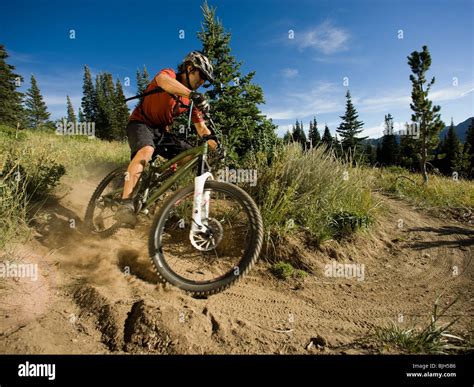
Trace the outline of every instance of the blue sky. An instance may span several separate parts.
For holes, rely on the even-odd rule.
[[[406,57],[426,44],[432,54],[432,66],[428,75],[437,77],[431,96],[435,103],[441,105],[442,119],[448,124],[452,117],[456,124],[474,115],[474,34],[473,30],[474,2],[470,0],[366,0],[356,1],[296,0],[243,0],[211,0],[209,4],[217,7],[217,14],[227,30],[232,33],[231,51],[242,64],[243,73],[256,70],[254,81],[263,88],[266,102],[260,109],[278,124],[280,136],[298,119],[303,121],[307,130],[309,121],[315,114],[321,132],[326,122],[333,134],[345,109],[345,92],[349,88],[360,117],[365,123],[364,134],[373,137],[381,137],[384,114],[391,113],[400,124],[410,119],[410,73]],[[28,89],[31,72],[35,76],[54,119],[66,114],[66,95],[70,96],[76,111],[80,104],[84,63],[94,72],[107,71],[123,81],[128,76],[133,82],[124,90],[127,96],[135,95],[135,71],[145,64],[152,75],[164,67],[175,67],[186,53],[201,46],[196,34],[202,22],[201,1],[182,0],[178,2],[144,1],[19,1],[3,3],[0,43],[5,45],[10,56],[9,61],[26,78],[22,90]],[[185,30],[185,39],[179,39],[179,30]],[[75,32],[75,39],[69,39],[72,28]]]

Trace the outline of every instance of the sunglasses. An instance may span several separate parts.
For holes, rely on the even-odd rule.
[[[206,81],[208,81],[208,79],[206,75],[202,70],[199,70],[199,72],[201,79],[202,79]]]
[[[211,86],[211,82],[207,77],[202,70],[196,67],[193,68],[196,70],[198,70],[200,78],[206,82],[203,85],[204,88],[207,88]]]

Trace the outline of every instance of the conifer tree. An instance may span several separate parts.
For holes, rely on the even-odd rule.
[[[412,115],[412,122],[416,124],[419,131],[419,138],[415,140],[416,150],[419,155],[420,168],[425,184],[428,184],[427,163],[430,159],[431,153],[437,145],[439,141],[439,133],[445,126],[440,117],[440,106],[436,105],[434,107],[428,97],[431,86],[436,82],[434,76],[428,84],[425,76],[431,65],[431,56],[427,46],[423,46],[421,52],[414,51],[407,57],[409,65],[413,74],[409,75],[412,83],[412,102],[410,106],[414,113]]]
[[[23,80],[22,77],[14,72],[15,67],[6,62],[8,55],[6,51],[5,46],[0,44],[0,123],[15,126],[19,122],[23,124],[24,118],[24,111],[22,105],[23,94],[17,91],[17,89]]]
[[[115,89],[115,108],[114,106],[115,119],[114,138],[118,140],[126,137],[125,130],[128,120],[130,113],[127,104],[126,104],[122,86],[120,80],[117,79]]]
[[[389,114],[385,116],[385,128],[384,135],[382,141],[380,153],[380,157],[379,161],[381,165],[387,166],[394,165],[398,164],[399,152],[399,145],[397,141],[396,137],[393,132],[393,117]]]
[[[307,140],[306,141],[306,136],[304,130],[303,123],[297,120],[294,127],[292,135],[293,141],[296,142],[300,143],[302,145],[303,149],[305,149]]]
[[[474,178],[474,119],[473,117],[467,131],[466,141],[463,148],[463,154],[466,159],[466,163],[465,170],[468,177]]]
[[[67,96],[67,121],[70,122],[76,122],[76,118],[72,104],[72,103],[69,96]]]
[[[25,101],[25,110],[27,123],[28,127],[33,128],[41,127],[45,125],[49,119],[50,115],[51,114],[47,111],[47,107],[44,101],[34,75],[31,75],[31,85],[26,94]]]
[[[445,155],[442,165],[443,165],[443,172],[450,175],[454,172],[460,172],[460,168],[462,165],[462,159],[461,144],[459,140],[455,131],[455,127],[452,118],[451,123],[443,142],[443,147],[442,151]]]
[[[231,157],[236,159],[245,155],[249,152],[261,151],[268,154],[277,142],[276,127],[272,120],[263,115],[257,105],[265,103],[262,88],[251,81],[255,75],[254,71],[243,75],[240,70],[242,63],[237,61],[231,53],[230,41],[231,34],[226,32],[220,19],[216,18],[216,9],[209,7],[207,0],[202,7],[204,19],[201,31],[197,34],[203,45],[202,51],[212,61],[214,68],[215,79],[214,87],[205,93],[211,101],[213,120],[223,130],[227,143],[227,148]]]
[[[89,67],[84,65],[83,91],[83,95],[81,104],[84,121],[90,122],[94,122],[96,119],[96,105],[97,107],[96,94],[92,78]]]
[[[82,123],[83,121],[84,123],[84,117],[82,111],[81,107],[80,109],[79,107],[78,114],[78,121]]]
[[[321,141],[325,144],[330,147],[333,145],[333,139],[328,127],[326,123],[322,139]]]
[[[347,91],[346,96],[346,111],[344,115],[339,117],[343,120],[336,131],[341,137],[341,142],[343,150],[346,151],[349,149],[354,149],[360,145],[362,141],[368,137],[357,137],[357,134],[361,133],[364,123],[358,119],[358,114],[352,102],[350,93],[351,92]]]
[[[318,130],[316,117],[315,116],[311,122],[310,120],[310,126],[308,136],[308,138],[310,142],[310,146],[315,147],[321,142],[321,138]]]

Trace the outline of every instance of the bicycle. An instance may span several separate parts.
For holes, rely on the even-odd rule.
[[[150,230],[148,241],[149,256],[161,282],[169,283],[193,295],[206,296],[223,291],[247,274],[256,262],[261,251],[263,240],[263,223],[258,207],[250,196],[238,186],[228,183],[214,180],[208,160],[208,139],[218,140],[218,136],[223,137],[210,117],[206,115],[212,135],[201,138],[201,144],[185,151],[164,163],[159,163],[156,158],[145,167],[132,193],[136,214],[148,214],[150,208],[186,174],[196,167],[196,175],[193,183],[177,190],[164,200],[154,217]],[[115,233],[122,227],[112,218],[121,198],[126,171],[126,167],[120,167],[108,174],[99,184],[92,196],[86,210],[85,224],[93,233],[107,238]],[[191,155],[190,160],[177,167],[177,163]],[[191,114],[188,118],[188,129],[190,128]]]

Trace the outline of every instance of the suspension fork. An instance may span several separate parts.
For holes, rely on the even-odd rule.
[[[193,243],[193,235],[198,232],[205,232],[207,228],[209,212],[210,190],[205,192],[204,189],[205,184],[208,179],[213,179],[211,172],[206,172],[199,176],[195,177],[194,182],[194,194],[192,219],[192,223],[190,233],[190,238]]]

